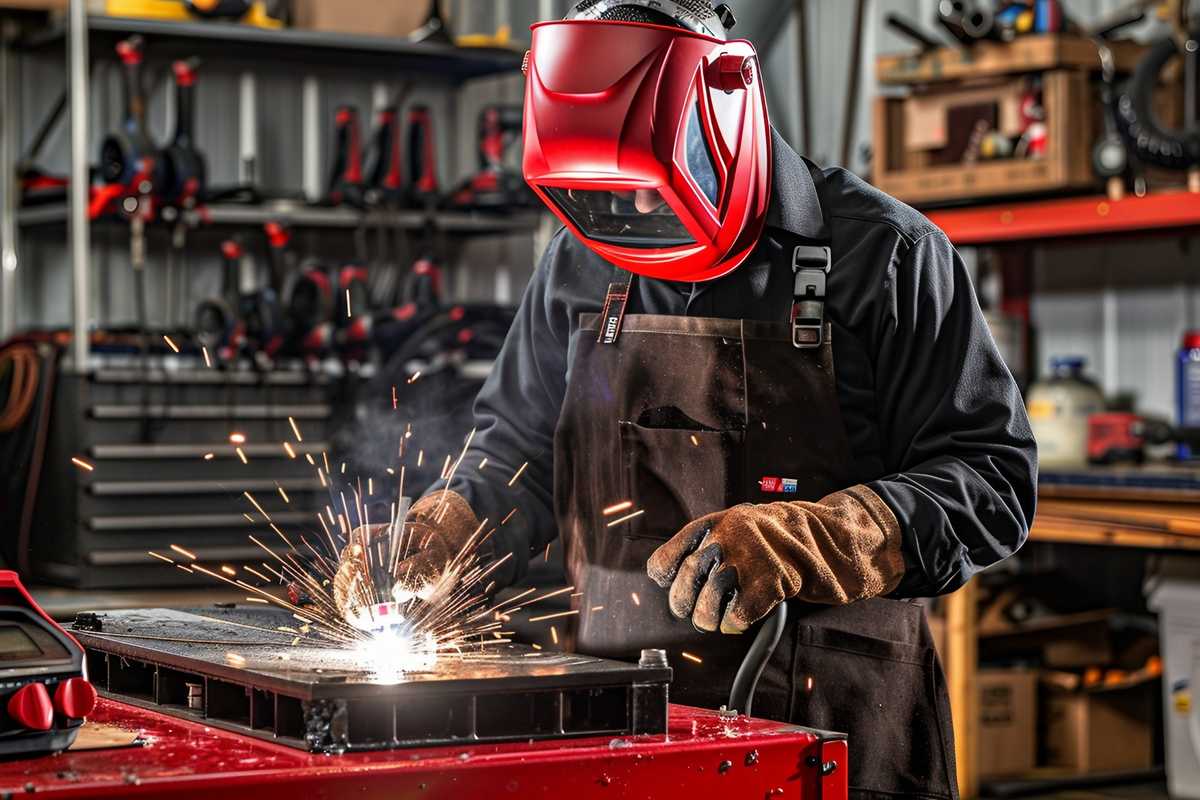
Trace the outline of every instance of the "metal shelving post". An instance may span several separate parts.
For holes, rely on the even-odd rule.
[[[11,24],[6,20],[0,20],[0,109],[0,172],[0,340],[7,339],[15,326],[16,300],[15,296],[17,261],[15,206],[16,201],[15,168],[18,130],[12,79]]]
[[[90,300],[90,222],[88,218],[89,169],[88,154],[88,84],[89,78],[87,0],[70,0],[67,63],[69,86],[70,133],[69,229],[72,276],[72,358],[74,369],[81,374],[86,369],[89,352],[88,323]]]

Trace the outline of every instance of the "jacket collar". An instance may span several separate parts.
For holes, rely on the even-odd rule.
[[[765,225],[811,240],[828,240],[830,235],[827,216],[820,199],[824,185],[821,171],[794,151],[776,130],[772,128],[773,165],[772,192]]]

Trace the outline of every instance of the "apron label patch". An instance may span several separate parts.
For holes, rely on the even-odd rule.
[[[798,483],[797,479],[766,476],[759,480],[760,487],[763,492],[772,493],[798,493]]]
[[[619,335],[629,295],[630,283],[613,283],[609,286],[601,316],[601,326],[597,342],[604,344],[611,344],[615,343]]]

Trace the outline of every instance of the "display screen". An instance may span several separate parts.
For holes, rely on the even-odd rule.
[[[12,625],[0,626],[0,661],[9,661],[22,660],[42,656],[43,652],[28,634],[19,627]]]

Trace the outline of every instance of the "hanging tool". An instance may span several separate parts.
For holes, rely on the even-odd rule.
[[[424,23],[409,35],[409,40],[413,42],[449,45],[454,45],[454,38],[442,13],[439,0],[431,0],[431,7],[429,15]]]
[[[153,217],[155,189],[163,185],[162,166],[155,146],[146,131],[145,104],[141,79],[141,68],[144,56],[142,36],[134,36],[117,43],[116,50],[123,67],[125,102],[125,117],[119,129],[107,135],[101,143],[99,173],[104,184],[93,197],[89,209],[89,215],[94,218],[116,206],[130,221],[131,235],[131,261],[136,271],[144,267],[145,251],[144,225]]]
[[[237,316],[238,294],[238,277],[240,270],[240,244],[231,241],[222,245],[223,267],[219,293],[200,302],[194,311],[193,326],[198,343],[209,352],[227,358],[236,350],[244,333],[240,328]]]
[[[370,152],[371,163],[366,172],[366,202],[372,206],[397,206],[403,201],[403,151],[401,139],[399,107],[392,103],[378,112]]]
[[[1105,181],[1107,196],[1114,201],[1121,199],[1125,193],[1125,180],[1133,164],[1129,149],[1117,126],[1116,92],[1115,83],[1116,74],[1115,60],[1108,42],[1119,31],[1144,19],[1146,13],[1139,8],[1135,14],[1122,16],[1118,19],[1107,20],[1101,24],[1091,37],[1097,48],[1101,64],[1101,98],[1103,113],[1104,132],[1094,145],[1092,153],[1092,163],[1095,174]]]
[[[1141,161],[1168,169],[1188,172],[1190,189],[1200,193],[1200,25],[1189,28],[1186,13],[1181,9],[1176,33],[1159,39],[1150,45],[1150,50],[1137,66],[1131,79],[1116,91],[1113,103],[1117,129],[1131,152]],[[1175,58],[1183,59],[1184,101],[1183,125],[1177,129],[1169,129],[1160,121],[1153,107],[1155,89],[1160,82],[1162,73]]]
[[[334,150],[327,197],[332,205],[345,204],[358,209],[365,208],[366,187],[363,176],[363,156],[360,121],[357,108],[350,105],[342,105],[335,110]]]
[[[429,208],[436,204],[439,192],[437,172],[437,156],[433,131],[432,115],[428,106],[418,105],[409,109],[407,123],[407,143],[409,187],[409,203],[418,208]]]
[[[964,0],[940,0],[937,10],[937,21],[950,35],[957,44],[970,46],[976,39],[969,34],[964,23],[967,15],[970,10],[970,5]]]
[[[316,263],[309,263],[297,275],[287,294],[287,326],[289,331],[287,352],[291,354],[311,356],[324,354],[333,344],[333,329],[334,289],[332,281],[324,267]]]
[[[175,323],[175,293],[183,293],[181,308],[186,304],[190,282],[186,250],[187,228],[195,223],[194,212],[203,201],[206,183],[207,168],[204,156],[196,147],[194,136],[196,70],[199,64],[197,59],[175,61],[171,66],[175,88],[175,130],[171,143],[161,151],[163,182],[161,194],[163,220],[172,225],[171,240],[166,271],[165,288],[166,295],[165,316],[168,326]],[[173,288],[177,268],[181,263],[183,268],[183,277],[177,290]]]
[[[917,44],[920,53],[924,53],[941,48],[941,43],[922,30],[913,22],[895,13],[889,13],[884,20],[886,25],[900,35],[909,39]]]
[[[16,171],[21,191],[21,204],[25,206],[34,204],[65,201],[68,179],[65,175],[50,174],[35,164],[51,135],[65,117],[68,96],[65,88],[38,127],[26,150],[17,163]]]
[[[523,110],[520,105],[486,105],[479,114],[478,138],[479,171],[459,185],[450,195],[448,203],[451,207],[477,209],[511,208],[517,206],[536,206],[538,201],[521,174],[505,165],[505,157],[511,146],[520,139],[522,132]]]

